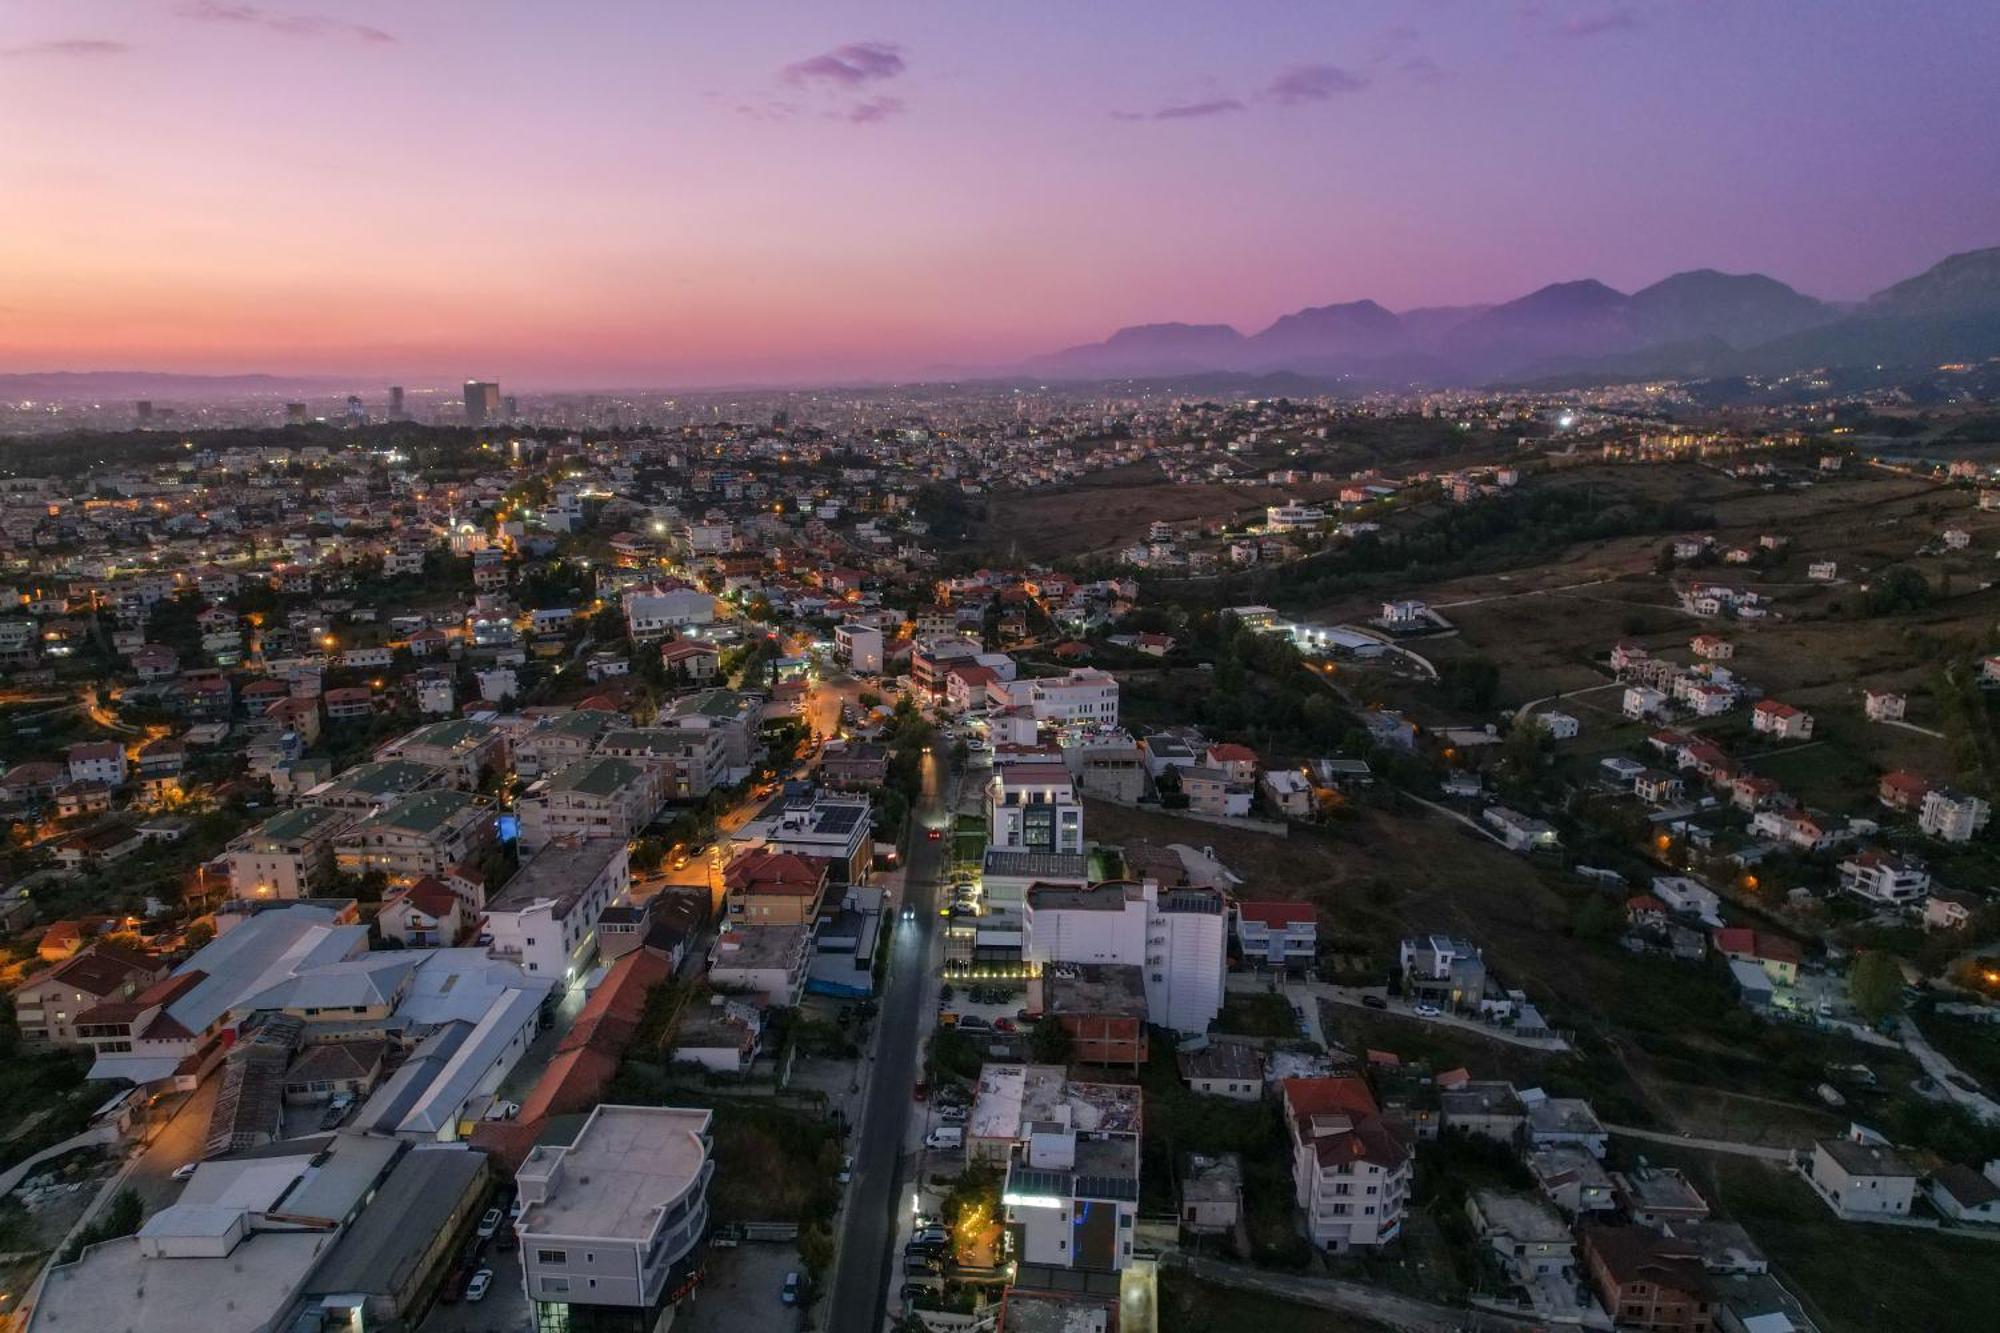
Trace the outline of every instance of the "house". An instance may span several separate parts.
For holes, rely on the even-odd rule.
[[[1753,731],[1781,740],[1800,741],[1810,739],[1813,731],[1813,719],[1811,714],[1781,702],[1767,699],[1760,701],[1753,707],[1751,721]]]
[[[378,1038],[315,1043],[304,1048],[283,1073],[282,1100],[289,1105],[323,1104],[338,1095],[358,1100],[367,1096],[380,1080],[389,1043]]]
[[[1907,704],[1906,697],[1900,693],[1870,689],[1864,691],[1864,712],[1868,720],[1878,722],[1900,721],[1905,717]]]
[[[466,922],[464,906],[459,896],[437,878],[427,876],[403,888],[392,890],[384,898],[375,922],[382,935],[412,947],[451,947],[462,937]]]
[[[1639,664],[1651,659],[1650,651],[1642,645],[1631,642],[1621,642],[1614,645],[1609,656],[1610,666],[1614,672],[1621,676]]]
[[[14,1020],[24,1043],[37,1048],[76,1048],[83,1044],[77,1032],[77,1020],[83,1012],[102,1004],[130,999],[159,980],[166,970],[163,962],[110,943],[93,943],[54,967],[27,979],[13,990]]]
[[[1715,1289],[1696,1246],[1642,1226],[1590,1226],[1580,1229],[1583,1267],[1603,1306],[1619,1326],[1655,1333],[1709,1333],[1716,1328]]]
[[[1486,992],[1486,972],[1479,947],[1463,939],[1442,935],[1404,938],[1399,945],[1399,967],[1404,991],[1408,998],[1438,1003],[1452,1010],[1476,1006]]]
[[[1924,793],[1920,809],[1919,826],[1923,832],[1946,842],[1957,843],[1967,842],[1984,828],[1990,816],[1990,806],[1982,798],[1942,788],[1933,788]]]
[[[659,811],[662,802],[656,774],[651,768],[625,759],[600,755],[577,759],[530,786],[517,803],[520,848],[524,855],[563,837],[603,837],[634,840]]]
[[[127,756],[123,746],[113,741],[94,741],[69,746],[66,755],[70,782],[99,782],[112,789],[123,786],[128,776]]]
[[[1465,1207],[1475,1233],[1492,1255],[1509,1284],[1531,1287],[1544,1282],[1569,1286],[1575,1281],[1576,1253],[1569,1226],[1551,1206],[1530,1194],[1479,1187],[1468,1193]]]
[[[1511,1145],[1515,1143],[1526,1120],[1526,1108],[1512,1084],[1503,1081],[1469,1080],[1443,1092],[1440,1097],[1440,1118],[1443,1129]]]
[[[1557,1147],[1532,1151],[1527,1154],[1527,1166],[1543,1195],[1567,1216],[1578,1217],[1591,1213],[1609,1211],[1617,1207],[1612,1178],[1599,1161],[1586,1150],[1572,1147]]]
[[[1574,739],[1580,734],[1580,721],[1571,714],[1550,710],[1532,716],[1531,722],[1551,739],[1558,741]]]
[[[1266,770],[1262,775],[1261,785],[1267,799],[1274,808],[1288,818],[1302,819],[1311,816],[1314,808],[1314,799],[1312,786],[1303,773],[1295,769]]]
[[[1797,943],[1787,937],[1744,927],[1730,927],[1713,931],[1713,942],[1718,953],[1731,962],[1751,963],[1761,968],[1774,986],[1796,986],[1799,966],[1803,960],[1803,951]]]
[[[1039,977],[1039,1006],[1035,1005],[1036,983],[1030,986],[1030,1006],[1060,1025],[1069,1036],[1072,1063],[1123,1064],[1138,1070],[1149,1057],[1148,1004],[1144,973],[1140,965],[1121,963],[1064,963],[1051,966]]]
[[[734,925],[766,926],[779,925],[810,925],[818,920],[829,883],[829,862],[823,858],[784,852],[745,850],[732,859],[724,870],[723,883],[729,921]]]
[[[1645,769],[1633,779],[1633,793],[1641,800],[1656,806],[1666,806],[1680,803],[1685,798],[1685,782],[1677,775],[1654,769]]]
[[[1254,786],[1249,782],[1236,779],[1223,770],[1196,765],[1179,771],[1181,790],[1187,801],[1187,808],[1194,813],[1225,817],[1242,817],[1248,815],[1254,798]]]
[[[1483,822],[1498,832],[1501,841],[1510,851],[1523,852],[1553,848],[1559,844],[1558,832],[1547,823],[1502,806],[1495,805],[1487,808],[1482,815]]]
[[[1929,781],[1917,774],[1902,769],[1885,774],[1879,781],[1877,791],[1878,802],[1887,808],[1898,811],[1920,810],[1930,789]]]
[[[1841,861],[1838,866],[1839,884],[1841,891],[1884,906],[1907,907],[1916,904],[1926,895],[1931,885],[1931,877],[1922,864],[1901,856],[1870,850],[1857,853]]]
[[[1262,1053],[1254,1046],[1242,1042],[1214,1041],[1197,1049],[1179,1051],[1175,1055],[1180,1075],[1192,1092],[1254,1103],[1262,1098],[1265,1062]]]
[[[1941,1215],[1954,1222],[1978,1224],[2000,1224],[2000,1163],[1989,1162],[1983,1173],[1959,1163],[1950,1163],[1936,1171],[1927,1183],[1926,1195]]]
[[[1972,914],[1984,905],[1983,900],[1962,891],[1933,888],[1927,897],[1923,915],[1923,928],[1930,930],[1962,928],[1970,922]]]
[[[1873,1133],[1855,1125],[1845,1137],[1820,1139],[1815,1142],[1808,1181],[1840,1218],[1847,1220],[1908,1217],[1914,1201],[1920,1173],[1903,1156]]]
[[[1659,690],[1647,686],[1633,685],[1626,688],[1623,694],[1622,710],[1625,718],[1635,721],[1657,716],[1663,712],[1667,703],[1667,696]]]
[[[1372,1248],[1393,1240],[1400,1234],[1413,1173],[1411,1152],[1380,1112],[1366,1082],[1354,1074],[1283,1080],[1281,1093],[1286,1123],[1292,1141],[1294,1193],[1307,1239],[1315,1246],[1341,1253],[1353,1247]]]
[[[1602,1160],[1608,1150],[1609,1134],[1587,1101],[1581,1099],[1548,1097],[1534,1089],[1518,1094],[1525,1108],[1524,1131],[1530,1148],[1577,1147]]]
[[[1244,960],[1258,966],[1297,968],[1312,967],[1317,957],[1317,912],[1310,904],[1262,901],[1254,902],[1238,901],[1234,910],[1237,943]]]
[[[1690,649],[1696,657],[1709,661],[1720,661],[1732,659],[1736,651],[1734,644],[1718,635],[1710,634],[1695,635],[1690,642]]]
[[[692,1063],[717,1073],[740,1074],[748,1071],[757,1056],[764,1027],[764,1012],[759,1006],[718,994],[709,997],[709,1004],[684,1017],[674,1031],[674,1042],[670,1059],[676,1063]]]
[[[1832,560],[1819,560],[1808,563],[1807,576],[1809,580],[1819,582],[1832,582],[1838,578],[1838,563]]]
[[[1190,1154],[1180,1175],[1180,1226],[1183,1231],[1195,1235],[1233,1235],[1242,1216],[1243,1170],[1240,1157],[1233,1152],[1214,1156]]]
[[[814,930],[812,924],[730,926],[721,932],[710,954],[708,978],[717,989],[750,995],[773,1007],[795,1007],[801,999],[810,968]]]
[[[1630,1172],[1612,1172],[1616,1201],[1628,1219],[1641,1225],[1656,1228],[1675,1227],[1704,1219],[1710,1214],[1709,1205],[1681,1171],[1675,1168],[1649,1166],[1642,1161]]]
[[[1650,886],[1653,896],[1665,904],[1669,911],[1679,915],[1692,916],[1713,927],[1721,927],[1719,896],[1698,881],[1691,878],[1678,876],[1663,876],[1653,878]]]

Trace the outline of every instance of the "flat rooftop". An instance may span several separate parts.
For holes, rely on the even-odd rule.
[[[1518,1242],[1540,1244],[1571,1244],[1571,1229],[1553,1209],[1539,1198],[1526,1194],[1490,1189],[1473,1191],[1473,1200],[1479,1212],[1494,1231]]]
[[[1042,980],[1045,1010],[1050,1013],[1144,1018],[1147,1012],[1143,973],[1139,966],[1126,964],[1054,964],[1045,970]]]
[[[559,914],[567,911],[627,846],[623,838],[556,839],[538,850],[486,904],[486,911],[516,912],[543,901],[557,902]]]
[[[711,1155],[707,1140],[712,1117],[711,1111],[601,1105],[593,1112],[570,1147],[539,1146],[532,1150],[516,1176],[525,1183],[561,1168],[545,1202],[529,1207],[520,1222],[524,1237],[645,1239],[652,1233],[656,1214],[701,1182]]]
[[[969,1138],[1021,1140],[1028,1124],[1037,1122],[1061,1125],[1081,1133],[1121,1133],[1137,1135],[1140,1127],[1140,1090],[1135,1086],[1071,1082],[1060,1065],[987,1064],[983,1068],[967,1128]]]

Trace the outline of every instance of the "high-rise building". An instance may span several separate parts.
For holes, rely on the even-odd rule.
[[[143,425],[149,422],[153,415],[153,403],[148,400],[140,400],[135,403],[135,411],[138,422]]]
[[[503,419],[511,421],[517,418],[519,414],[518,399],[514,396],[508,395],[501,400]]]
[[[310,421],[308,405],[301,402],[287,402],[285,406],[286,425],[305,425]]]
[[[346,398],[345,407],[345,415],[346,423],[350,426],[361,426],[367,424],[368,417],[364,403],[359,395],[350,395]]]
[[[393,421],[405,420],[404,388],[399,386],[390,386],[389,392],[388,415],[389,419]]]
[[[464,390],[465,415],[467,424],[473,426],[481,426],[498,419],[501,411],[501,398],[498,383],[472,380],[465,383]]]

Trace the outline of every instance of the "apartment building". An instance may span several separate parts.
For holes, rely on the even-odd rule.
[[[868,882],[873,858],[872,805],[867,795],[817,790],[806,796],[780,796],[738,831],[734,840],[741,848],[783,852],[828,861],[830,886]]]
[[[1097,668],[1084,667],[1060,676],[1030,679],[1028,703],[1037,721],[1057,724],[1113,728],[1117,726],[1119,714],[1119,686],[1116,678]]]
[[[484,919],[493,956],[515,962],[533,977],[552,979],[558,986],[568,986],[585,974],[596,949],[596,924],[604,909],[625,897],[630,889],[628,844],[623,837],[563,837],[540,847],[486,904]]]
[[[603,755],[577,760],[531,785],[518,802],[520,848],[524,855],[562,837],[604,837],[631,840],[651,821],[661,805],[656,774],[644,765]]]
[[[1228,920],[1221,895],[1214,890],[1191,888],[1163,889],[1151,881],[1110,881],[1079,889],[1039,883],[1027,890],[1022,909],[1023,957],[1036,964],[1117,963],[1142,968],[1149,1021],[1185,1033],[1204,1033],[1221,1008],[1227,961]]]
[[[442,788],[413,794],[341,831],[335,838],[335,861],[342,873],[359,876],[377,870],[394,882],[410,881],[426,875],[442,875],[450,866],[477,861],[495,839],[495,823],[492,810],[472,795],[460,790]]]
[[[662,801],[698,801],[729,780],[729,740],[723,729],[651,727],[618,729],[607,733],[598,741],[597,754],[638,763],[652,771]]]
[[[785,852],[743,851],[725,867],[723,880],[730,923],[758,926],[775,925],[814,925],[824,904],[829,880],[829,863],[824,859]]]
[[[1057,762],[1012,764],[996,767],[984,793],[989,846],[998,849],[1050,853],[1083,853],[1083,811],[1066,764]]]
[[[77,1031],[77,1021],[84,1012],[112,1002],[132,999],[158,981],[166,973],[163,962],[112,944],[93,944],[57,966],[27,979],[13,990],[14,1020],[24,1043],[35,1048],[74,1048],[83,1045]]]
[[[309,897],[330,880],[335,870],[335,846],[337,838],[362,819],[356,812],[323,805],[307,805],[279,813],[231,842],[225,855],[233,895],[244,898],[293,899]]]
[[[1355,1074],[1285,1080],[1281,1086],[1286,1123],[1292,1139],[1295,1203],[1301,1211],[1305,1235],[1314,1245],[1337,1252],[1383,1245],[1399,1236],[1413,1174],[1412,1153],[1381,1113],[1365,1081]]]
[[[505,773],[509,762],[506,734],[493,724],[469,718],[433,723],[419,728],[377,749],[374,757],[378,760],[398,758],[443,770],[445,785],[462,790],[476,790],[487,771]]]
[[[540,1327],[650,1330],[670,1324],[674,1307],[691,1292],[699,1274],[699,1248],[708,1226],[708,1189],[714,1173],[710,1110],[598,1105],[570,1143],[534,1146],[515,1174],[523,1211],[516,1226],[524,1286]]]
[[[1315,963],[1317,954],[1317,913],[1310,904],[1285,902],[1256,902],[1238,901],[1234,909],[1234,921],[1239,950],[1245,962],[1255,966],[1294,969],[1310,968]]]
[[[1139,1191],[1141,1093],[1132,1086],[1090,1083],[1069,1079],[1060,1067],[990,1063],[983,1068],[966,1125],[967,1159],[1004,1163],[1003,1224],[1014,1236],[1014,1252],[1023,1263],[1067,1270],[1118,1272],[1131,1264]]]

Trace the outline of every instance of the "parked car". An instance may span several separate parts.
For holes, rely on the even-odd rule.
[[[942,829],[934,827],[927,830],[927,840],[932,841],[941,841],[943,834]]]
[[[494,1275],[492,1270],[483,1268],[474,1273],[465,1290],[464,1299],[470,1302],[478,1302],[484,1298],[491,1286]]]
[[[1016,1031],[1016,1025],[1014,1020],[1004,1017],[993,1020],[992,1027],[994,1031],[1002,1033],[1012,1033]]]
[[[1363,1007],[1379,1010],[1385,1010],[1389,1007],[1386,998],[1379,995],[1368,994],[1361,997],[1361,1003]]]
[[[936,1294],[937,1288],[932,1284],[921,1282],[905,1282],[901,1288],[900,1293],[901,1298],[906,1304],[918,1298],[926,1298]]]
[[[968,1114],[967,1109],[961,1106],[952,1105],[939,1107],[938,1117],[941,1122],[948,1124],[962,1124],[966,1121]]]
[[[911,1245],[948,1245],[950,1237],[948,1230],[942,1226],[934,1225],[920,1229],[914,1236]]]
[[[175,1181],[185,1181],[192,1177],[200,1164],[199,1161],[192,1161],[175,1168],[171,1174],[171,1179]]]
[[[502,1211],[498,1207],[487,1210],[482,1216],[478,1225],[476,1234],[481,1239],[489,1239],[497,1233],[500,1227],[503,1216]]]
[[[1440,1017],[1443,1011],[1436,1005],[1421,1001],[1413,1006],[1413,1011],[1416,1015],[1426,1017]]]
[[[837,1176],[838,1184],[847,1184],[851,1181],[854,1165],[854,1158],[851,1154],[843,1157],[842,1164]]]
[[[798,1271],[787,1272],[782,1285],[780,1296],[781,1302],[789,1307],[799,1304],[802,1295],[803,1279]]]
[[[927,1082],[919,1081],[914,1084],[913,1091],[913,1100],[920,1102],[926,1101],[931,1093]]]
[[[963,1015],[957,1020],[957,1025],[960,1029],[985,1031],[992,1030],[992,1026],[987,1020],[976,1015]]]

